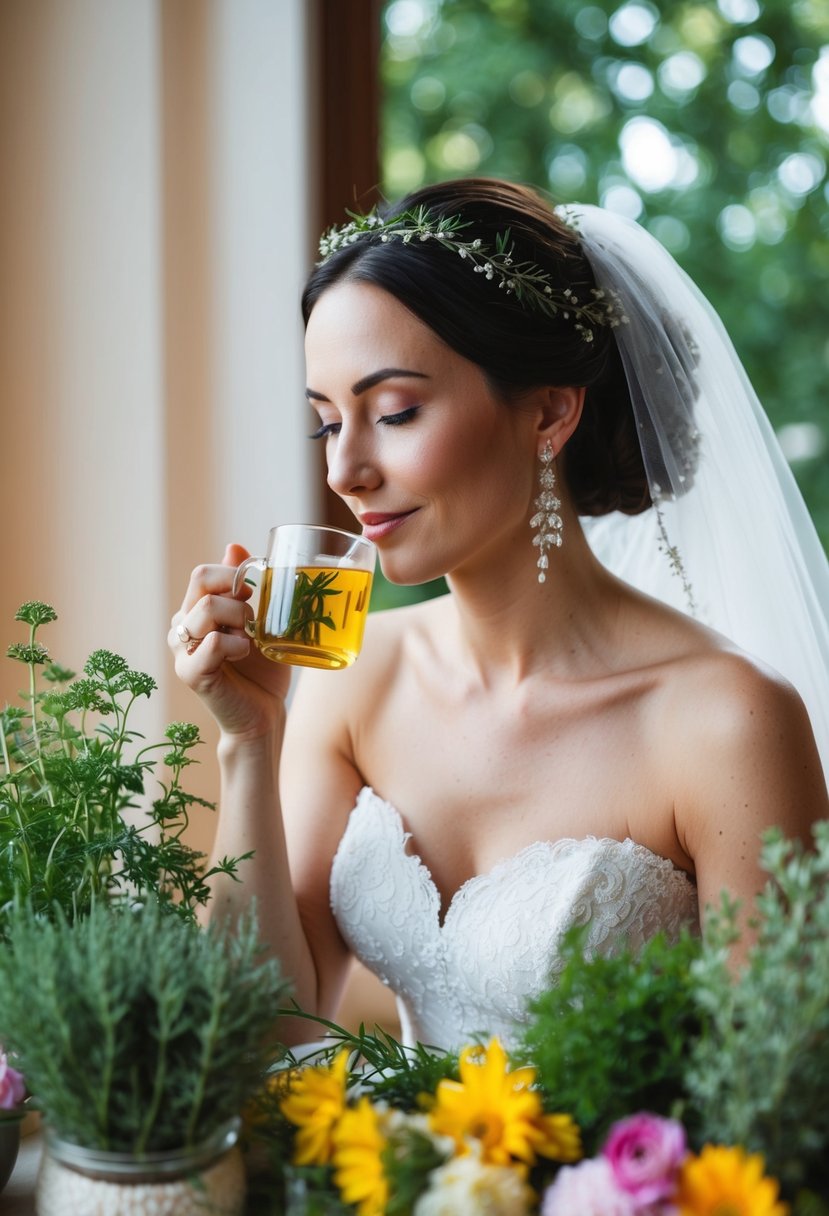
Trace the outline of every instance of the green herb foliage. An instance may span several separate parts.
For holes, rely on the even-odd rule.
[[[372,1033],[362,1023],[356,1032],[352,1032],[327,1019],[305,1013],[294,1004],[290,1009],[279,1011],[286,1016],[305,1018],[325,1027],[327,1032],[324,1045],[310,1057],[304,1053],[301,1063],[312,1063],[317,1066],[329,1064],[344,1046],[352,1049],[354,1062],[360,1062],[359,1079],[361,1091],[370,1092],[373,1098],[381,1099],[390,1106],[409,1111],[419,1107],[423,1094],[433,1094],[440,1080],[446,1078],[459,1079],[457,1053],[418,1043],[413,1046],[405,1045],[377,1026]]]
[[[556,985],[531,1004],[531,1018],[523,1034],[519,1055],[535,1067],[549,1106],[570,1113],[583,1130],[588,1147],[598,1142],[611,1123],[639,1110],[677,1116],[683,1092],[684,1060],[689,1042],[699,1033],[699,1020],[690,997],[691,963],[699,955],[699,942],[686,933],[675,945],[668,944],[662,935],[650,939],[637,954],[625,949],[610,957],[585,957],[583,949],[584,930],[576,929],[567,936],[563,948],[564,965]]]
[[[736,907],[727,901],[706,922],[706,950],[693,967],[693,992],[703,1018],[704,1032],[694,1047],[685,1080],[709,1139],[725,1143],[741,1143],[765,1156],[767,1167],[791,1191],[804,1184],[829,1198],[829,895],[829,821],[814,825],[815,848],[812,852],[772,831],[765,838],[762,863],[772,878],[758,902],[757,940],[736,983],[728,968],[728,947],[736,936]],[[800,1210],[821,1211],[804,1199]]]
[[[238,1114],[276,1053],[266,1037],[286,988],[275,960],[261,961],[252,913],[232,927],[211,925],[206,931],[150,902],[133,908],[94,903],[85,918],[70,923],[60,912],[52,922],[25,909],[18,911],[0,955],[0,1037],[17,1054],[36,1102],[58,1135],[76,1144],[104,1150],[140,1153],[193,1146]]]
[[[320,626],[324,625],[331,629],[335,629],[335,622],[326,610],[326,601],[329,597],[340,595],[341,591],[331,587],[337,576],[337,571],[327,573],[323,571],[312,579],[301,569],[297,574],[285,637],[290,640],[299,641],[308,644],[319,642]]]
[[[202,856],[183,841],[191,806],[213,806],[182,788],[182,773],[194,760],[190,753],[200,741],[196,726],[180,722],[168,726],[163,743],[141,746],[141,736],[129,727],[130,710],[140,697],[149,697],[157,686],[149,675],[130,669],[125,659],[107,650],[97,650],[87,659],[82,677],[55,663],[37,636],[38,628],[57,618],[52,607],[31,601],[20,608],[15,618],[29,626],[27,641],[11,645],[6,654],[28,667],[28,685],[23,706],[6,706],[0,714],[0,942],[7,933],[15,904],[23,900],[45,914],[58,905],[72,918],[84,914],[94,899],[151,894],[188,917],[209,898],[207,879],[219,871],[233,874],[239,859],[224,859],[208,872]],[[136,806],[160,752],[169,775],[139,825],[126,821],[124,814]]]

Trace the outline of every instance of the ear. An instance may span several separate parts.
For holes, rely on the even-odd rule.
[[[539,414],[537,436],[539,452],[547,441],[552,445],[555,455],[558,455],[576,428],[581,418],[586,392],[586,387],[545,387],[539,391]]]

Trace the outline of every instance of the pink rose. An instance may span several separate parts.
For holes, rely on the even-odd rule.
[[[0,1110],[9,1110],[14,1108],[22,1102],[26,1093],[26,1088],[22,1075],[8,1064],[5,1052],[0,1051]]]
[[[616,1184],[632,1197],[637,1211],[649,1205],[669,1198],[676,1187],[676,1173],[687,1152],[685,1130],[679,1122],[643,1112],[617,1122],[612,1127],[602,1152],[611,1167]]]
[[[563,1166],[542,1199],[541,1216],[635,1216],[636,1208],[632,1197],[618,1186],[609,1162],[604,1156],[585,1160],[574,1166]]]

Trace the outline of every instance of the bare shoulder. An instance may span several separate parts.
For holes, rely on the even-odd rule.
[[[655,702],[665,779],[674,793],[674,813],[677,836],[697,875],[701,906],[717,902],[723,888],[747,903],[765,881],[757,863],[763,831],[778,825],[786,835],[809,841],[813,822],[829,814],[826,785],[808,714],[796,690],[776,672],[714,635],[707,635],[678,659],[660,687]]]
[[[713,634],[676,659],[661,689],[660,713],[669,729],[667,737],[673,763],[693,752],[699,758],[708,755],[732,756],[734,762],[752,760],[758,769],[770,766],[799,752],[811,755],[815,747],[809,718],[800,696],[790,683],[769,667]],[[688,767],[697,772],[699,764],[695,761]]]

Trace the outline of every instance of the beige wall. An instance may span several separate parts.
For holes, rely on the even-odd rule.
[[[0,0],[0,505],[3,543],[0,582],[0,654],[22,631],[11,618],[23,599],[52,602],[61,618],[43,634],[57,659],[77,668],[95,647],[110,647],[156,679],[161,689],[145,707],[140,726],[154,738],[171,719],[197,721],[210,742],[214,732],[195,701],[174,679],[164,636],[193,564],[219,559],[229,538],[257,548],[273,522],[318,517],[308,450],[297,299],[311,253],[313,158],[309,133],[316,96],[311,45],[314,6],[304,0]],[[345,1022],[396,1025],[389,993],[358,967],[341,1013]],[[215,760],[208,746],[186,784],[207,798],[216,796]],[[23,669],[0,656],[0,702],[15,700]],[[208,849],[213,817],[205,812],[190,838]]]
[[[229,538],[260,548],[271,523],[313,514],[297,300],[309,257],[308,41],[305,0],[3,0],[0,10],[0,503],[4,558],[0,580],[0,652],[21,633],[11,618],[23,599],[46,599],[61,618],[43,635],[60,661],[78,667],[92,648],[106,645],[154,676],[161,690],[144,709],[143,726],[154,735],[171,719],[199,720],[212,738],[192,697],[175,685],[164,637],[191,567],[199,560],[218,560]],[[0,657],[0,702],[15,698],[22,670]],[[204,748],[204,764],[191,783],[207,795],[215,788],[212,755]]]

